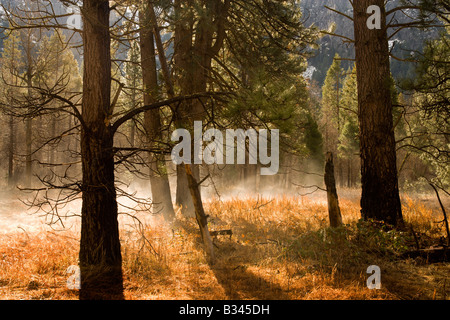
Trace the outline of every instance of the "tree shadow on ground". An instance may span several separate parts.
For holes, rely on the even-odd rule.
[[[223,262],[220,262],[210,267],[218,282],[222,287],[228,299],[233,300],[247,300],[251,299],[262,300],[285,300],[289,298],[286,292],[275,282],[251,271],[248,267],[241,265],[234,266]]]
[[[391,264],[382,268],[382,275],[381,282],[383,287],[400,299],[411,300],[448,300],[450,297],[450,288],[448,284],[450,271],[450,264],[444,263],[429,264],[425,263],[421,264],[420,261],[399,261],[395,264]]]
[[[214,264],[208,263],[209,267],[218,283],[222,288],[227,299],[234,300],[249,300],[253,299],[262,300],[285,300],[289,299],[288,293],[277,283],[274,275],[266,272],[260,268],[261,260],[265,257],[261,255],[258,257],[252,256],[244,244],[236,240],[233,234],[233,240],[227,236],[221,236],[220,240],[215,239],[214,244],[215,248],[216,259]],[[195,225],[187,223],[179,223],[178,226],[182,228],[187,232],[191,234],[199,233]],[[203,242],[199,234],[196,242],[195,240],[195,247],[200,250],[203,250]]]

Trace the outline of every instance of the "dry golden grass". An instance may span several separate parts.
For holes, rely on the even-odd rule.
[[[281,196],[270,200],[262,198],[234,199],[223,201],[213,200],[204,204],[210,218],[210,230],[233,229],[233,236],[219,236],[215,239],[217,262],[214,266],[208,266],[194,219],[181,219],[173,226],[168,226],[155,220],[153,224],[145,227],[142,232],[126,231],[121,232],[125,294],[125,299],[366,299],[446,299],[450,297],[449,264],[442,263],[430,265],[418,260],[403,260],[398,256],[414,244],[410,232],[381,231],[370,224],[358,222],[360,215],[358,202],[342,199],[340,203],[345,226],[335,230],[328,228],[327,204],[323,201],[314,201],[307,198]],[[77,291],[66,289],[67,267],[77,264],[78,244],[78,234],[69,231],[59,232],[44,231],[32,234],[21,232],[0,236],[0,299],[78,299]],[[436,223],[436,213],[418,201],[405,197],[402,202],[406,221],[412,225],[424,242],[443,235],[442,226]],[[366,286],[366,270],[369,265],[379,265],[382,271],[382,289],[370,291]]]

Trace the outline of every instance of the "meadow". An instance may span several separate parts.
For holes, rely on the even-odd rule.
[[[210,217],[209,227],[211,231],[232,230],[232,235],[217,235],[214,239],[217,261],[212,267],[207,262],[195,219],[179,217],[176,223],[167,226],[157,214],[142,222],[135,219],[121,230],[125,299],[133,300],[154,299],[275,299],[279,300],[310,299],[450,299],[450,263],[429,263],[423,258],[405,258],[403,254],[415,247],[416,240],[410,230],[412,226],[421,247],[433,244],[445,235],[439,208],[429,205],[430,201],[402,196],[403,212],[407,226],[404,231],[398,231],[361,221],[357,197],[343,197],[340,202],[344,225],[336,229],[329,228],[326,200],[316,198],[280,195],[272,198],[260,197],[218,199],[205,202],[205,208]],[[69,276],[66,272],[69,266],[77,264],[79,233],[76,229],[58,230],[44,228],[38,230],[19,229],[0,234],[0,299],[78,299],[78,291],[67,288],[66,282]],[[381,290],[367,289],[367,269],[371,264],[381,267]]]

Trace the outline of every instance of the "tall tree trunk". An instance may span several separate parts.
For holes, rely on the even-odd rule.
[[[208,226],[207,216],[204,211],[201,195],[198,186],[199,188],[198,180],[195,178],[191,169],[191,165],[185,165],[185,170],[189,186],[190,191],[195,209],[196,219],[198,223],[203,242],[204,242],[205,250],[208,256],[210,265],[215,263],[215,257],[214,248]]]
[[[175,0],[174,5],[177,22],[175,26],[174,57],[177,80],[183,96],[206,91],[212,58],[217,54],[222,47],[225,34],[225,21],[228,15],[230,0],[221,1],[217,0],[205,1],[202,14],[198,15],[198,20],[194,23],[195,11],[194,0],[184,1],[184,6],[181,0]],[[202,121],[205,115],[204,104],[198,100],[190,100],[185,102],[177,109],[177,126],[192,130],[194,121]],[[177,204],[188,209],[192,207],[186,180],[185,167],[178,165],[177,170]],[[192,164],[191,169],[195,179],[199,180],[199,169],[197,164]]]
[[[387,222],[392,225],[396,226],[402,223],[402,213],[399,195],[396,162],[396,150],[393,126],[392,106],[390,86],[391,81],[389,53],[386,24],[385,0],[359,0],[353,2],[354,10],[354,24],[356,59],[358,92],[358,113],[360,129],[360,149],[362,184],[361,211],[363,219],[374,219]],[[371,30],[367,27],[366,22],[369,16],[366,12],[369,5],[378,5],[381,9],[382,30],[375,29]]]
[[[9,117],[9,133],[8,154],[8,186],[12,186],[14,182],[14,149],[15,145],[14,140],[15,135],[14,124],[14,118],[11,114]]]
[[[167,94],[169,98],[173,98],[175,94],[172,80],[172,76],[168,66],[157,20],[154,7],[152,1],[148,0],[144,0],[148,6],[149,12],[149,18],[153,27],[153,31],[157,48]],[[187,57],[177,53],[179,52],[188,52],[192,49],[191,44],[191,40],[192,34],[190,30],[191,24],[185,16],[179,16],[177,20],[177,24],[175,33],[176,61],[180,68],[188,70],[189,63]],[[182,213],[187,216],[194,216],[194,207],[190,193],[184,165],[176,165],[176,194],[175,203],[182,208]],[[182,119],[186,117],[186,113],[184,109],[177,109],[175,116],[177,127],[183,127]],[[181,10],[181,2],[176,0],[174,6],[177,15],[182,15]],[[190,2],[185,6],[192,8],[190,0],[185,2]],[[183,86],[193,85],[188,81]],[[184,73],[185,77],[188,74]],[[187,91],[192,92],[192,90]]]
[[[152,8],[148,6],[144,6],[144,12],[141,11],[141,19],[143,23],[140,41],[141,51],[141,59],[144,90],[144,104],[147,105],[156,102],[158,95],[158,82],[156,60],[156,55],[154,45],[153,25],[150,18]],[[149,153],[150,173],[150,179],[153,207],[155,213],[161,212],[167,221],[172,221],[175,217],[171,196],[171,192],[166,167],[164,156],[153,153]],[[144,119],[149,148],[158,146],[157,141],[163,141],[161,124],[160,109],[146,111]]]
[[[175,0],[174,6],[175,14],[177,17],[177,21],[175,25],[174,50],[174,68],[178,84],[181,90],[181,95],[188,95],[194,93],[194,64],[192,60],[193,50],[192,42],[194,21],[193,20],[193,0],[186,1],[183,8],[180,0]],[[189,189],[185,166],[182,164],[176,166],[177,174],[176,199],[176,204],[182,208],[182,213],[187,216],[194,216],[194,211],[192,199]],[[193,126],[193,122],[190,116],[192,105],[192,101],[186,101],[177,108],[175,116],[177,122],[176,127],[188,129]]]
[[[48,153],[49,151],[48,161],[50,164],[54,164],[56,159],[55,160],[56,153],[56,149],[54,146],[50,145],[49,146]],[[50,129],[51,133],[51,137],[55,137],[56,135],[56,116],[54,115],[50,115],[51,117],[50,121],[51,121]]]
[[[176,202],[177,206],[181,207],[181,211],[184,216],[191,217],[195,217],[194,206],[190,192],[187,177],[185,168],[183,164],[176,166],[177,181],[176,188]]]
[[[338,198],[336,187],[334,171],[333,156],[332,152],[327,152],[326,157],[325,173],[324,178],[327,194],[328,210],[329,216],[330,226],[334,228],[339,227],[342,223],[342,218]]]
[[[84,62],[82,114],[83,124],[81,135],[82,173],[82,217],[80,250],[79,257],[81,272],[81,282],[80,299],[119,299],[123,298],[122,260],[120,248],[118,219],[114,171],[113,134],[110,123],[112,112],[110,97],[111,89],[111,66],[109,24],[109,0],[83,0],[83,12],[84,30],[83,34],[84,48]]]
[[[154,39],[158,52],[161,69],[163,75],[163,79],[166,87],[167,94],[169,98],[173,98],[175,94],[173,84],[172,78],[167,61],[164,48],[161,37],[160,30],[152,0],[145,0],[148,7],[148,11],[150,22],[153,28]]]
[[[26,34],[26,39],[23,43],[25,47],[26,65],[26,75],[25,73],[27,88],[27,93],[28,97],[32,102],[33,71],[34,66],[33,55],[33,33],[30,29]],[[25,187],[31,187],[32,169],[32,118],[29,114],[25,120],[25,146],[26,150],[25,163]],[[32,108],[33,107],[29,105],[28,110],[31,114]]]
[[[347,187],[350,188],[352,187],[352,180],[351,178],[352,174],[351,157],[350,155],[347,160]]]
[[[137,87],[136,89],[137,83],[136,78],[133,74],[132,90],[131,91],[131,109],[135,109],[137,105],[136,97],[137,93]],[[136,125],[135,121],[134,120],[130,122],[130,127],[129,140],[131,147],[135,147]]]
[[[25,120],[25,128],[26,132],[25,136],[26,152],[25,158],[26,156],[25,163],[25,186],[27,187],[31,187],[32,169],[32,121],[31,117],[27,117]]]
[[[25,120],[26,132],[25,138],[26,142],[26,157],[25,184],[27,187],[31,187],[32,171],[32,120],[31,116],[27,116]],[[32,88],[32,73],[30,65],[28,68],[27,75],[28,97],[32,100],[31,86]],[[31,53],[28,53],[28,63],[31,64]]]
[[[136,124],[133,120],[130,125],[130,143],[131,147],[135,147],[136,135]]]

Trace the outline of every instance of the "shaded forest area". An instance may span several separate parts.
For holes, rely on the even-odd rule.
[[[448,224],[445,210],[449,202],[449,1],[409,0],[400,1],[362,0],[345,4],[323,1],[330,21],[312,21],[317,4],[311,1],[231,0],[117,0],[38,0],[29,2],[2,1],[2,51],[0,65],[0,122],[4,125],[0,142],[2,223],[0,295],[10,299],[187,299],[448,299]],[[194,137],[188,142],[195,154],[194,124],[202,121],[202,132],[233,130],[279,130],[279,169],[275,175],[260,174],[268,165],[261,155],[253,162],[251,137],[244,139],[244,163],[173,163],[174,130],[185,129]],[[51,227],[40,231],[20,227],[19,233],[6,227],[29,209]],[[381,291],[366,288],[366,267],[380,264],[384,277]],[[78,265],[80,288],[68,288],[66,269]],[[371,4],[380,7],[380,29],[368,28]],[[409,33],[420,34],[411,45],[415,50],[395,49]],[[346,49],[330,58],[329,43],[339,42]],[[274,140],[264,146],[274,155]],[[182,154],[184,159],[195,160],[195,155]],[[240,150],[236,147],[233,160],[238,160]]]

